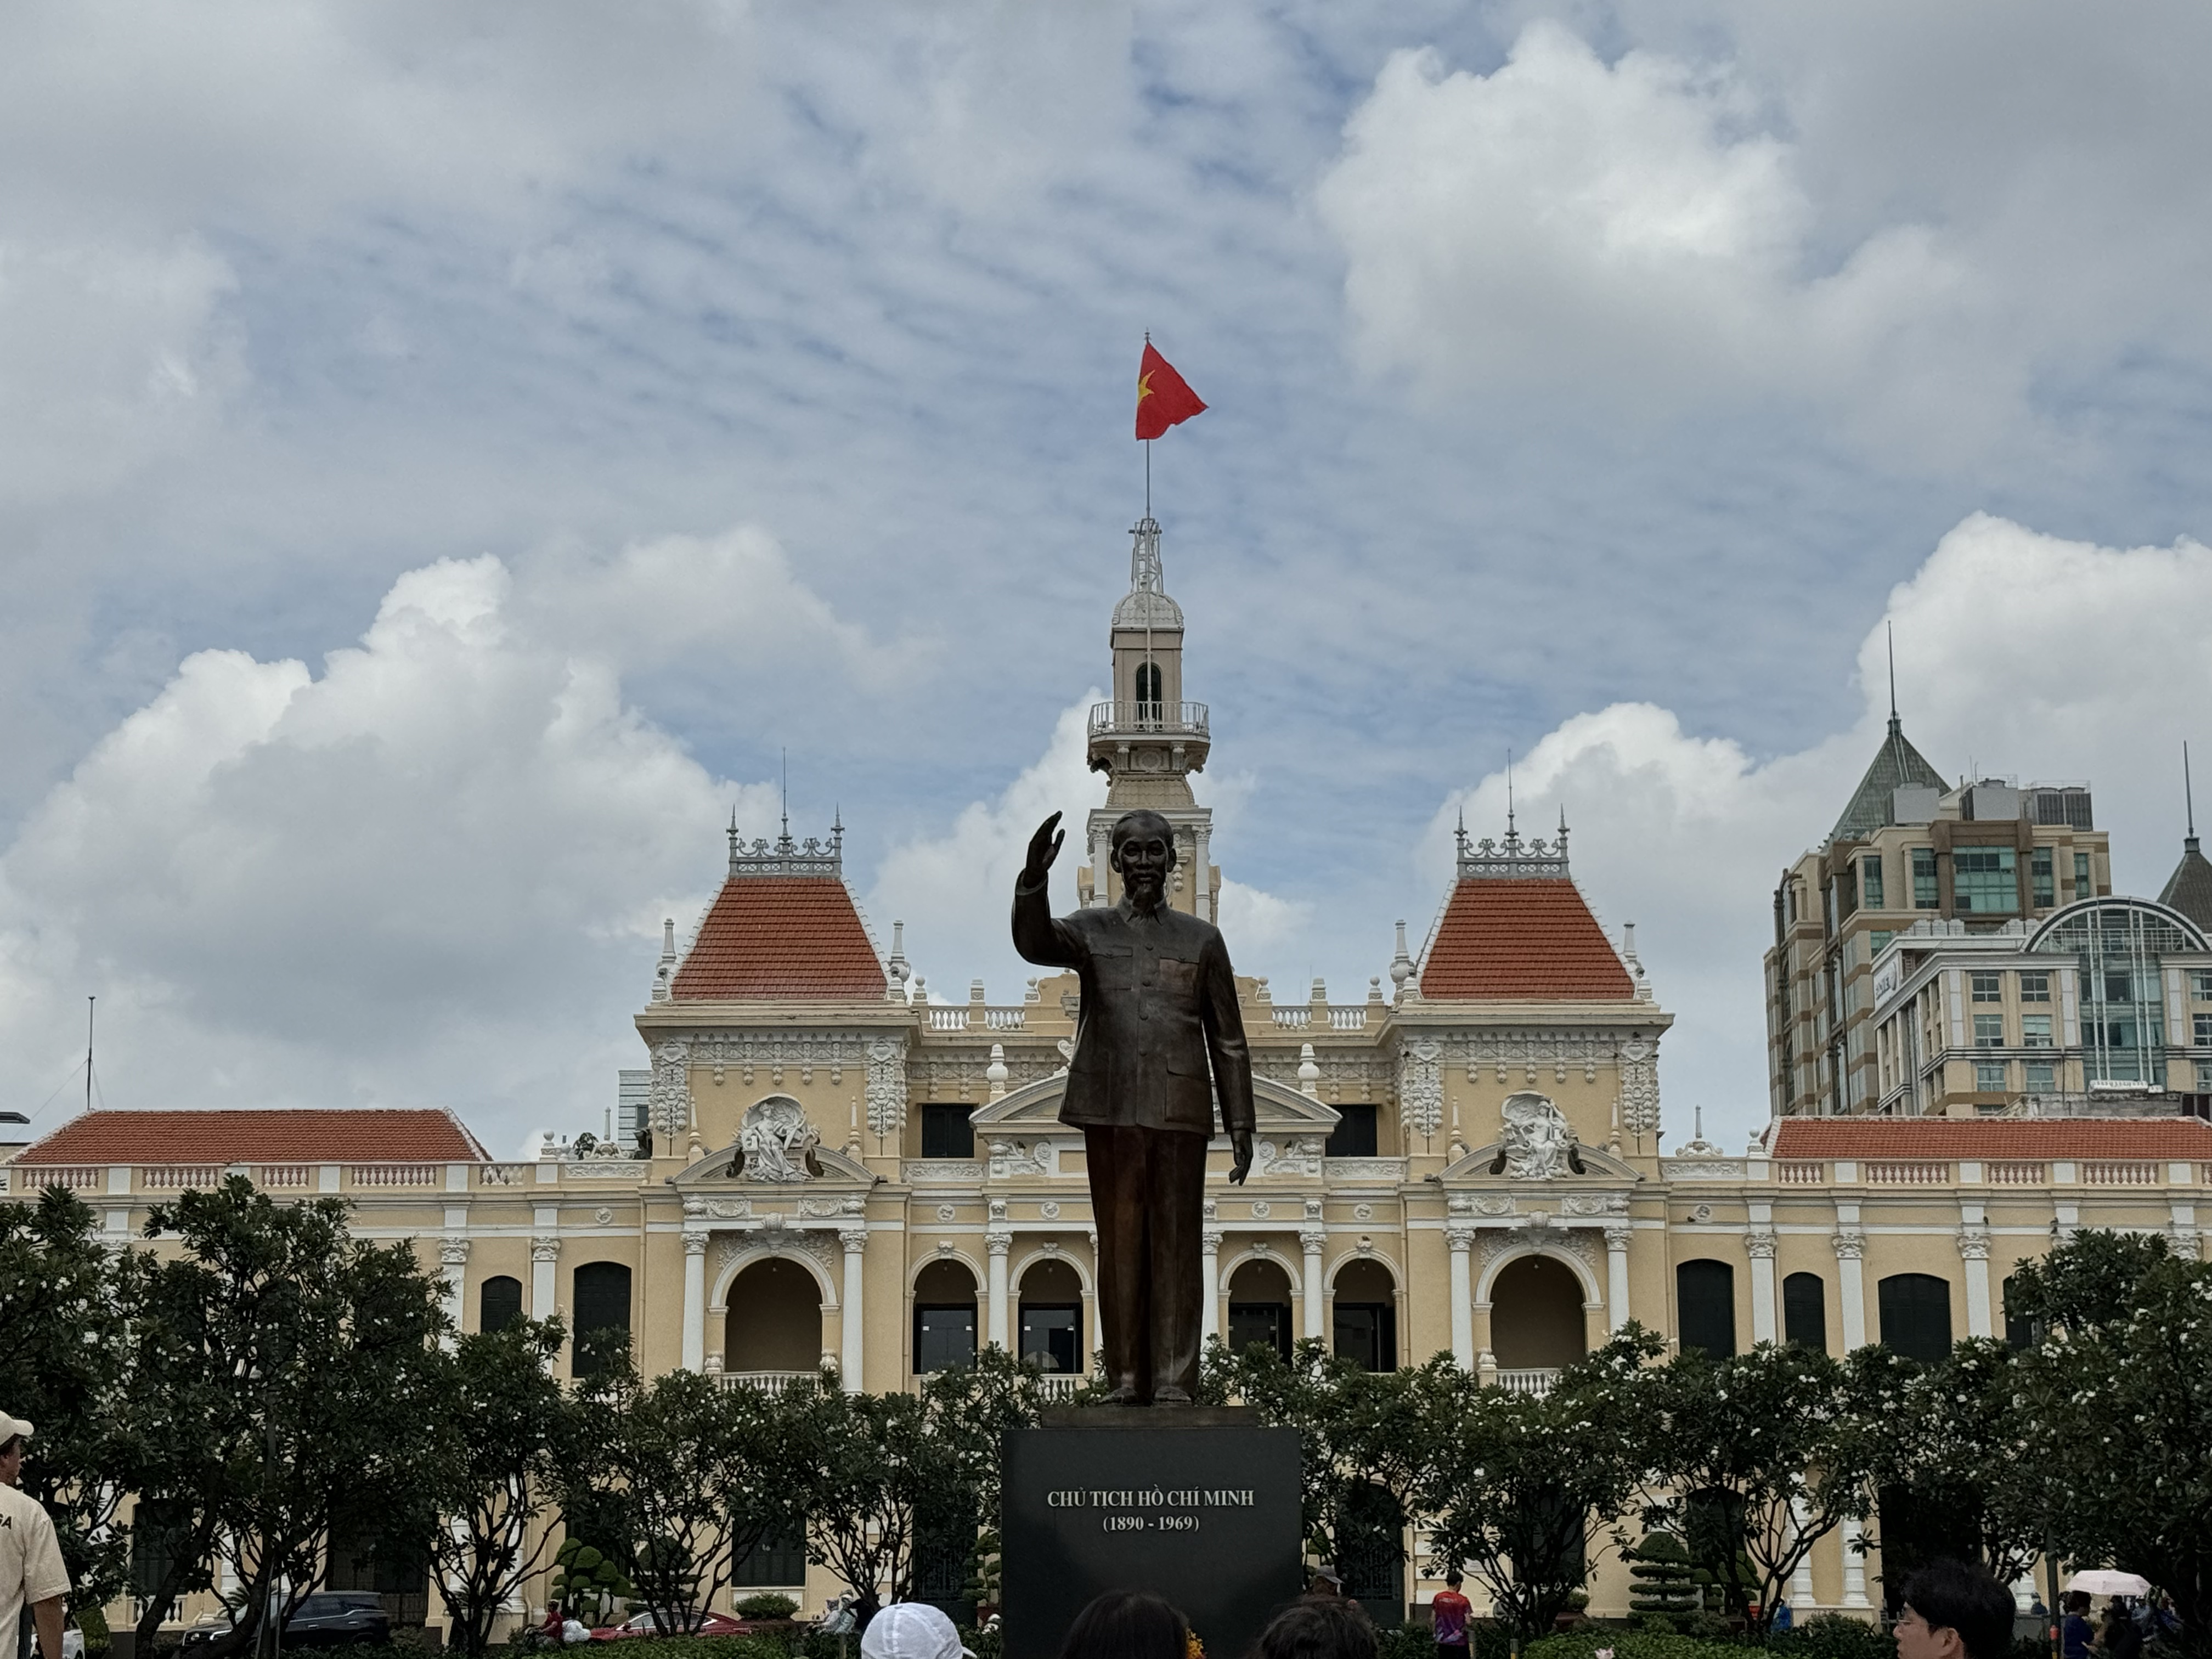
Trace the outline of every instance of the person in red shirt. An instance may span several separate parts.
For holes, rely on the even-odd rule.
[[[1464,1578],[1456,1566],[1446,1573],[1446,1588],[1432,1597],[1432,1626],[1437,1659],[1470,1659],[1469,1631],[1471,1604],[1460,1590]]]

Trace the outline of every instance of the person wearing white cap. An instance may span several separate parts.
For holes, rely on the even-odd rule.
[[[18,1627],[27,1603],[33,1617],[42,1659],[59,1659],[62,1655],[64,1603],[70,1587],[52,1520],[42,1506],[19,1490],[17,1485],[33,1424],[0,1411],[0,1652],[15,1659]]]
[[[962,1644],[956,1626],[942,1610],[926,1603],[893,1603],[880,1609],[865,1629],[860,1642],[860,1659],[975,1659],[972,1652]]]

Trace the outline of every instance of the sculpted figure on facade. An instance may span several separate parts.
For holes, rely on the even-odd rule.
[[[808,1159],[819,1143],[819,1134],[808,1121],[799,1103],[787,1097],[771,1096],[756,1103],[745,1112],[739,1135],[743,1178],[750,1182],[786,1183],[809,1180]]]
[[[1500,1150],[1506,1176],[1516,1180],[1547,1180],[1570,1174],[1574,1136],[1566,1119],[1549,1099],[1534,1092],[1522,1091],[1509,1096],[1502,1105],[1504,1128]]]

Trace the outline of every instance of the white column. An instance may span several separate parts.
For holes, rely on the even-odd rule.
[[[1473,1226],[1462,1224],[1447,1226],[1446,1237],[1449,1250],[1449,1281],[1451,1344],[1454,1360],[1464,1370],[1471,1370],[1474,1364],[1470,1252],[1474,1233]]]
[[[868,1231],[863,1224],[839,1229],[839,1237],[843,1249],[844,1268],[841,1311],[842,1321],[840,1364],[845,1391],[858,1392],[863,1389],[863,1298],[864,1279],[863,1256]]]
[[[1777,1304],[1774,1261],[1777,1246],[1776,1236],[1771,1229],[1753,1227],[1747,1234],[1747,1248],[1750,1261],[1753,1333],[1754,1342],[1771,1342],[1777,1340]]]
[[[1790,1607],[1797,1610],[1808,1610],[1814,1607],[1815,1595],[1809,1549],[1793,1571],[1788,1597]],[[1808,1510],[1804,1499],[1800,1495],[1790,1499],[1793,1520],[1801,1537],[1808,1523]]]
[[[994,1230],[987,1234],[988,1280],[987,1342],[1009,1352],[1012,1346],[1009,1334],[1009,1312],[1008,1258],[1012,1242],[1011,1232]]]
[[[1990,1236],[1984,1226],[1963,1226],[1958,1236],[1958,1247],[1964,1267],[1968,1333],[1971,1337],[1990,1337],[1995,1335],[1989,1270]]]
[[[556,1311],[556,1265],[561,1246],[561,1240],[556,1236],[537,1236],[532,1239],[532,1318],[540,1320],[552,1317]]]
[[[1863,1272],[1863,1233],[1854,1227],[1839,1229],[1832,1240],[1838,1267],[1840,1305],[1844,1341],[1846,1352],[1863,1346],[1867,1343],[1865,1300]]]
[[[681,1361],[683,1369],[696,1373],[704,1370],[707,1288],[705,1260],[710,1236],[704,1231],[687,1231],[681,1236],[684,1250],[684,1291]]]
[[[441,1275],[445,1289],[444,1304],[454,1334],[462,1331],[465,1306],[466,1280],[465,1268],[470,1251],[470,1241],[465,1237],[447,1237],[441,1243]]]
[[[1628,1223],[1610,1223],[1605,1230],[1607,1260],[1607,1310],[1608,1330],[1618,1332],[1630,1321],[1628,1254],[1632,1230]]]
[[[1194,884],[1194,911],[1200,919],[1212,922],[1210,883],[1210,824],[1202,821],[1194,827],[1194,869],[1191,877]]]
[[[1206,1228],[1201,1231],[1201,1342],[1220,1334],[1218,1267],[1218,1253],[1223,1239],[1223,1232],[1218,1228]]]
[[[1327,1302],[1322,1257],[1327,1237],[1324,1230],[1317,1226],[1302,1230],[1299,1236],[1304,1255],[1304,1335],[1311,1339],[1327,1339],[1325,1328]]]
[[[1847,1607],[1864,1607],[1869,1605],[1867,1591],[1864,1555],[1858,1547],[1863,1539],[1863,1524],[1859,1520],[1848,1518],[1842,1522],[1844,1606]]]

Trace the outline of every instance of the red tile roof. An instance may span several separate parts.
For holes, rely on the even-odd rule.
[[[733,877],[726,881],[673,981],[671,995],[679,1000],[884,1000],[889,986],[881,963],[842,880],[826,877]]]
[[[15,1161],[20,1164],[72,1165],[157,1164],[207,1164],[346,1162],[489,1162],[484,1148],[450,1111],[441,1109],[299,1109],[100,1110],[82,1114],[34,1144]]]
[[[1785,1119],[1773,1131],[1771,1156],[1784,1160],[1916,1158],[1920,1159],[2212,1159],[2212,1125],[2193,1118],[2153,1119],[2054,1119],[1961,1120],[1912,1118]]]
[[[1632,1000],[1636,991],[1632,978],[1571,880],[1478,878],[1458,880],[1425,957],[1420,981],[1420,995],[1429,999],[1547,1000]]]

